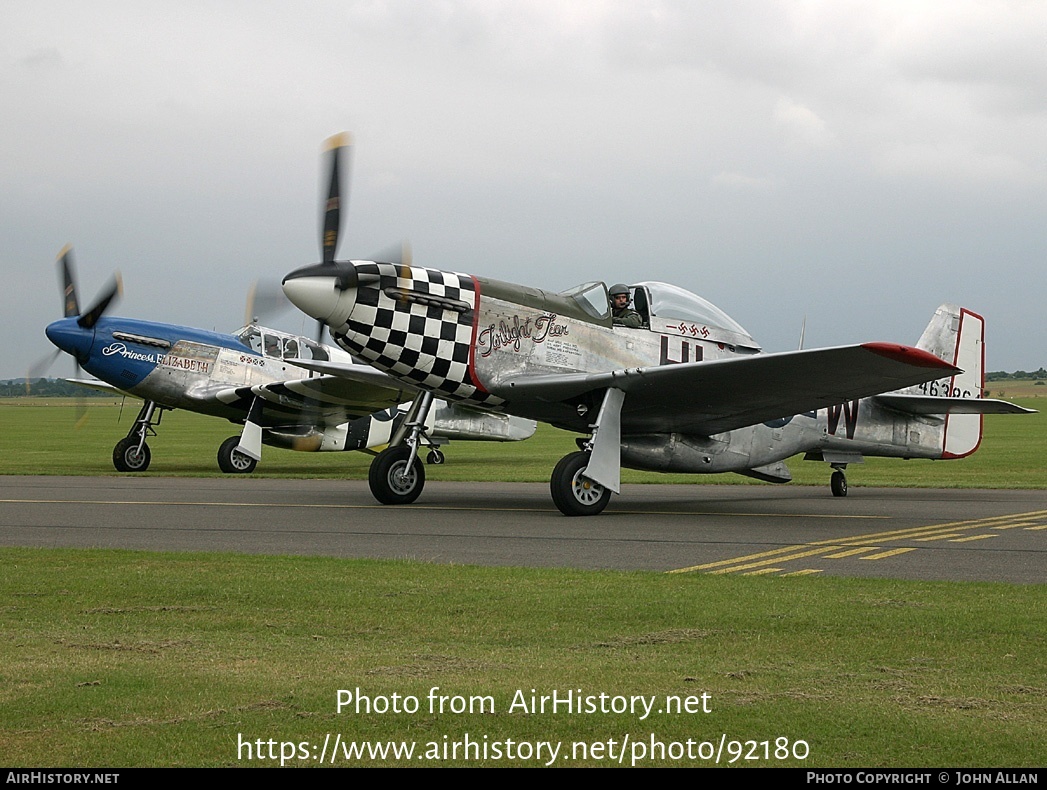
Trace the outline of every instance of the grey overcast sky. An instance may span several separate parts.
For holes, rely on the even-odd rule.
[[[113,314],[227,330],[242,324],[246,291],[255,278],[277,283],[291,269],[318,260],[320,146],[333,133],[349,129],[355,138],[349,215],[338,257],[364,259],[408,237],[417,263],[559,290],[587,280],[675,282],[708,298],[736,319],[769,351],[795,349],[805,315],[807,347],[876,340],[914,343],[939,302],[955,301],[987,317],[988,370],[1046,366],[1044,315],[1047,299],[1047,2],[918,0],[499,2],[493,0],[229,2],[68,2],[0,0],[0,318],[5,339],[0,378],[16,377],[51,349],[42,329],[61,312],[54,257],[67,241],[76,249],[82,302],[91,301],[114,268],[123,273],[126,293]],[[291,309],[269,323],[297,332],[310,324]],[[69,375],[67,358],[51,374]]]

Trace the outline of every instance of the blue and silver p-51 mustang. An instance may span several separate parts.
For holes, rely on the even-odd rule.
[[[219,467],[226,473],[252,472],[261,456],[261,444],[307,451],[373,450],[394,441],[407,429],[407,410],[418,392],[363,364],[357,380],[322,375],[294,363],[298,360],[354,365],[349,353],[306,338],[251,324],[231,335],[187,327],[104,315],[119,289],[117,282],[89,309],[81,313],[72,274],[71,255],[68,247],[58,257],[65,284],[65,317],[47,326],[47,338],[99,381],[72,379],[77,383],[142,398],[144,403],[127,435],[114,448],[113,461],[117,471],[146,471],[152,458],[146,438],[154,434],[164,410],[183,409],[227,419],[245,426],[241,433],[224,441],[218,451]],[[534,433],[535,422],[441,402],[425,420],[426,435],[431,437],[428,461],[441,464],[444,458],[439,446],[453,439],[507,441],[525,439]]]

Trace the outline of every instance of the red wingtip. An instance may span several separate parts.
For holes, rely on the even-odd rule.
[[[881,342],[862,343],[862,347],[875,353],[913,366],[932,368],[940,368],[944,371],[959,372],[958,368],[947,362],[924,350],[895,343]]]

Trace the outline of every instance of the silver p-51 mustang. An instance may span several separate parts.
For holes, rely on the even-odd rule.
[[[339,219],[329,215],[331,255],[287,275],[282,286],[291,302],[326,325],[341,348],[418,393],[401,439],[378,455],[371,466],[370,487],[379,502],[406,503],[417,499],[425,480],[416,452],[425,435],[424,418],[434,397],[480,409],[541,421],[581,434],[579,450],[562,458],[551,473],[551,497],[565,515],[599,514],[620,486],[620,468],[699,473],[735,472],[776,483],[792,479],[782,460],[797,453],[831,464],[833,495],[847,495],[845,467],[870,455],[909,458],[958,458],[976,451],[981,438],[982,414],[1026,412],[1013,404],[983,398],[984,320],[974,312],[948,304],[940,306],[915,347],[885,342],[767,354],[739,324],[701,297],[668,283],[640,282],[628,287],[639,320],[616,326],[604,282],[594,282],[560,293],[396,261],[334,260]],[[300,361],[303,366],[330,375],[362,380],[359,366]],[[330,194],[338,206],[338,145],[333,146]]]

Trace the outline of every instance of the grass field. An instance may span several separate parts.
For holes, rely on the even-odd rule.
[[[721,764],[816,766],[1034,767],[1047,765],[1047,585],[964,584],[802,577],[786,578],[483,568],[322,558],[3,548],[0,556],[0,763],[10,766],[110,767],[276,765],[316,765],[327,736],[363,743],[402,742],[440,759],[369,756],[349,758],[343,744],[334,765],[542,765],[552,756],[532,751],[539,740],[559,744],[558,765],[629,765],[710,765],[722,739]],[[133,405],[93,404],[79,430],[74,404],[30,400],[0,403],[0,474],[114,474],[109,454],[135,414]],[[982,450],[954,463],[873,459],[849,472],[851,485],[1016,486],[1046,489],[1047,417],[988,417]],[[573,448],[573,436],[545,428],[534,440],[513,445],[452,444],[446,465],[427,469],[430,480],[546,480],[554,460]],[[219,475],[213,454],[235,426],[176,411],[167,415],[153,446],[153,475]],[[530,713],[512,705],[518,691],[527,702],[534,696],[579,690],[583,696],[654,698],[656,712],[669,698],[692,699],[692,713]],[[369,458],[361,453],[303,454],[266,449],[260,474],[339,478],[365,476]],[[415,713],[337,711],[340,689],[385,701],[418,699]],[[737,475],[698,477],[629,474],[632,481],[748,482]],[[791,463],[798,481],[826,484],[825,464]],[[474,712],[429,711],[430,689],[451,705],[474,703]],[[487,759],[449,755],[468,736]]]
[[[4,549],[0,596],[0,753],[6,766],[273,765],[273,759],[249,760],[239,741],[287,743],[289,765],[312,765],[328,734],[359,741],[415,743],[418,751],[456,741],[563,743],[558,765],[617,765],[610,755],[581,754],[573,744],[634,743],[623,759],[643,765],[711,765],[697,750],[726,736],[721,765],[745,742],[768,743],[772,758],[764,759],[763,745],[745,746],[739,765],[1006,767],[1047,765],[1047,633],[1047,587],[816,578],[784,578],[483,568],[320,558]],[[583,696],[645,696],[658,700],[651,714],[511,711],[518,690],[528,700],[578,689]],[[339,689],[374,697],[413,696],[420,702],[414,713],[337,712]],[[488,760],[348,759],[340,752],[336,765],[538,765],[547,759]],[[490,704],[471,713],[431,712],[426,698],[435,686],[446,697],[490,697]],[[695,759],[652,758],[635,747],[653,739],[664,744],[694,742]],[[658,713],[668,696],[696,698],[691,713]],[[810,748],[806,759],[772,759],[781,738],[792,749]]]
[[[126,433],[137,412],[137,403],[91,399],[78,423],[79,408],[73,402],[50,399],[9,399],[0,401],[0,434],[5,452],[0,455],[0,474],[116,475],[111,459],[112,447]],[[968,458],[951,461],[873,459],[850,468],[847,478],[852,486],[1047,488],[1047,465],[1043,462],[1047,440],[1047,412],[1030,415],[990,415],[985,418],[985,433],[980,450]],[[448,446],[446,465],[427,468],[427,480],[546,482],[557,459],[575,449],[575,435],[541,425],[535,437],[524,442],[506,444],[455,442]],[[166,412],[156,438],[149,439],[153,462],[147,475],[178,476],[221,476],[216,463],[217,446],[226,438],[239,432],[240,426],[182,411]],[[366,479],[371,457],[362,453],[302,453],[266,447],[255,476]],[[623,482],[761,484],[735,474],[704,475],[671,475],[623,470]],[[788,462],[796,484],[827,485],[830,471],[825,463],[804,462],[799,456]],[[1047,399],[1027,398],[1015,401],[1032,409],[1047,405]],[[1027,390],[1044,390],[1026,382]]]

